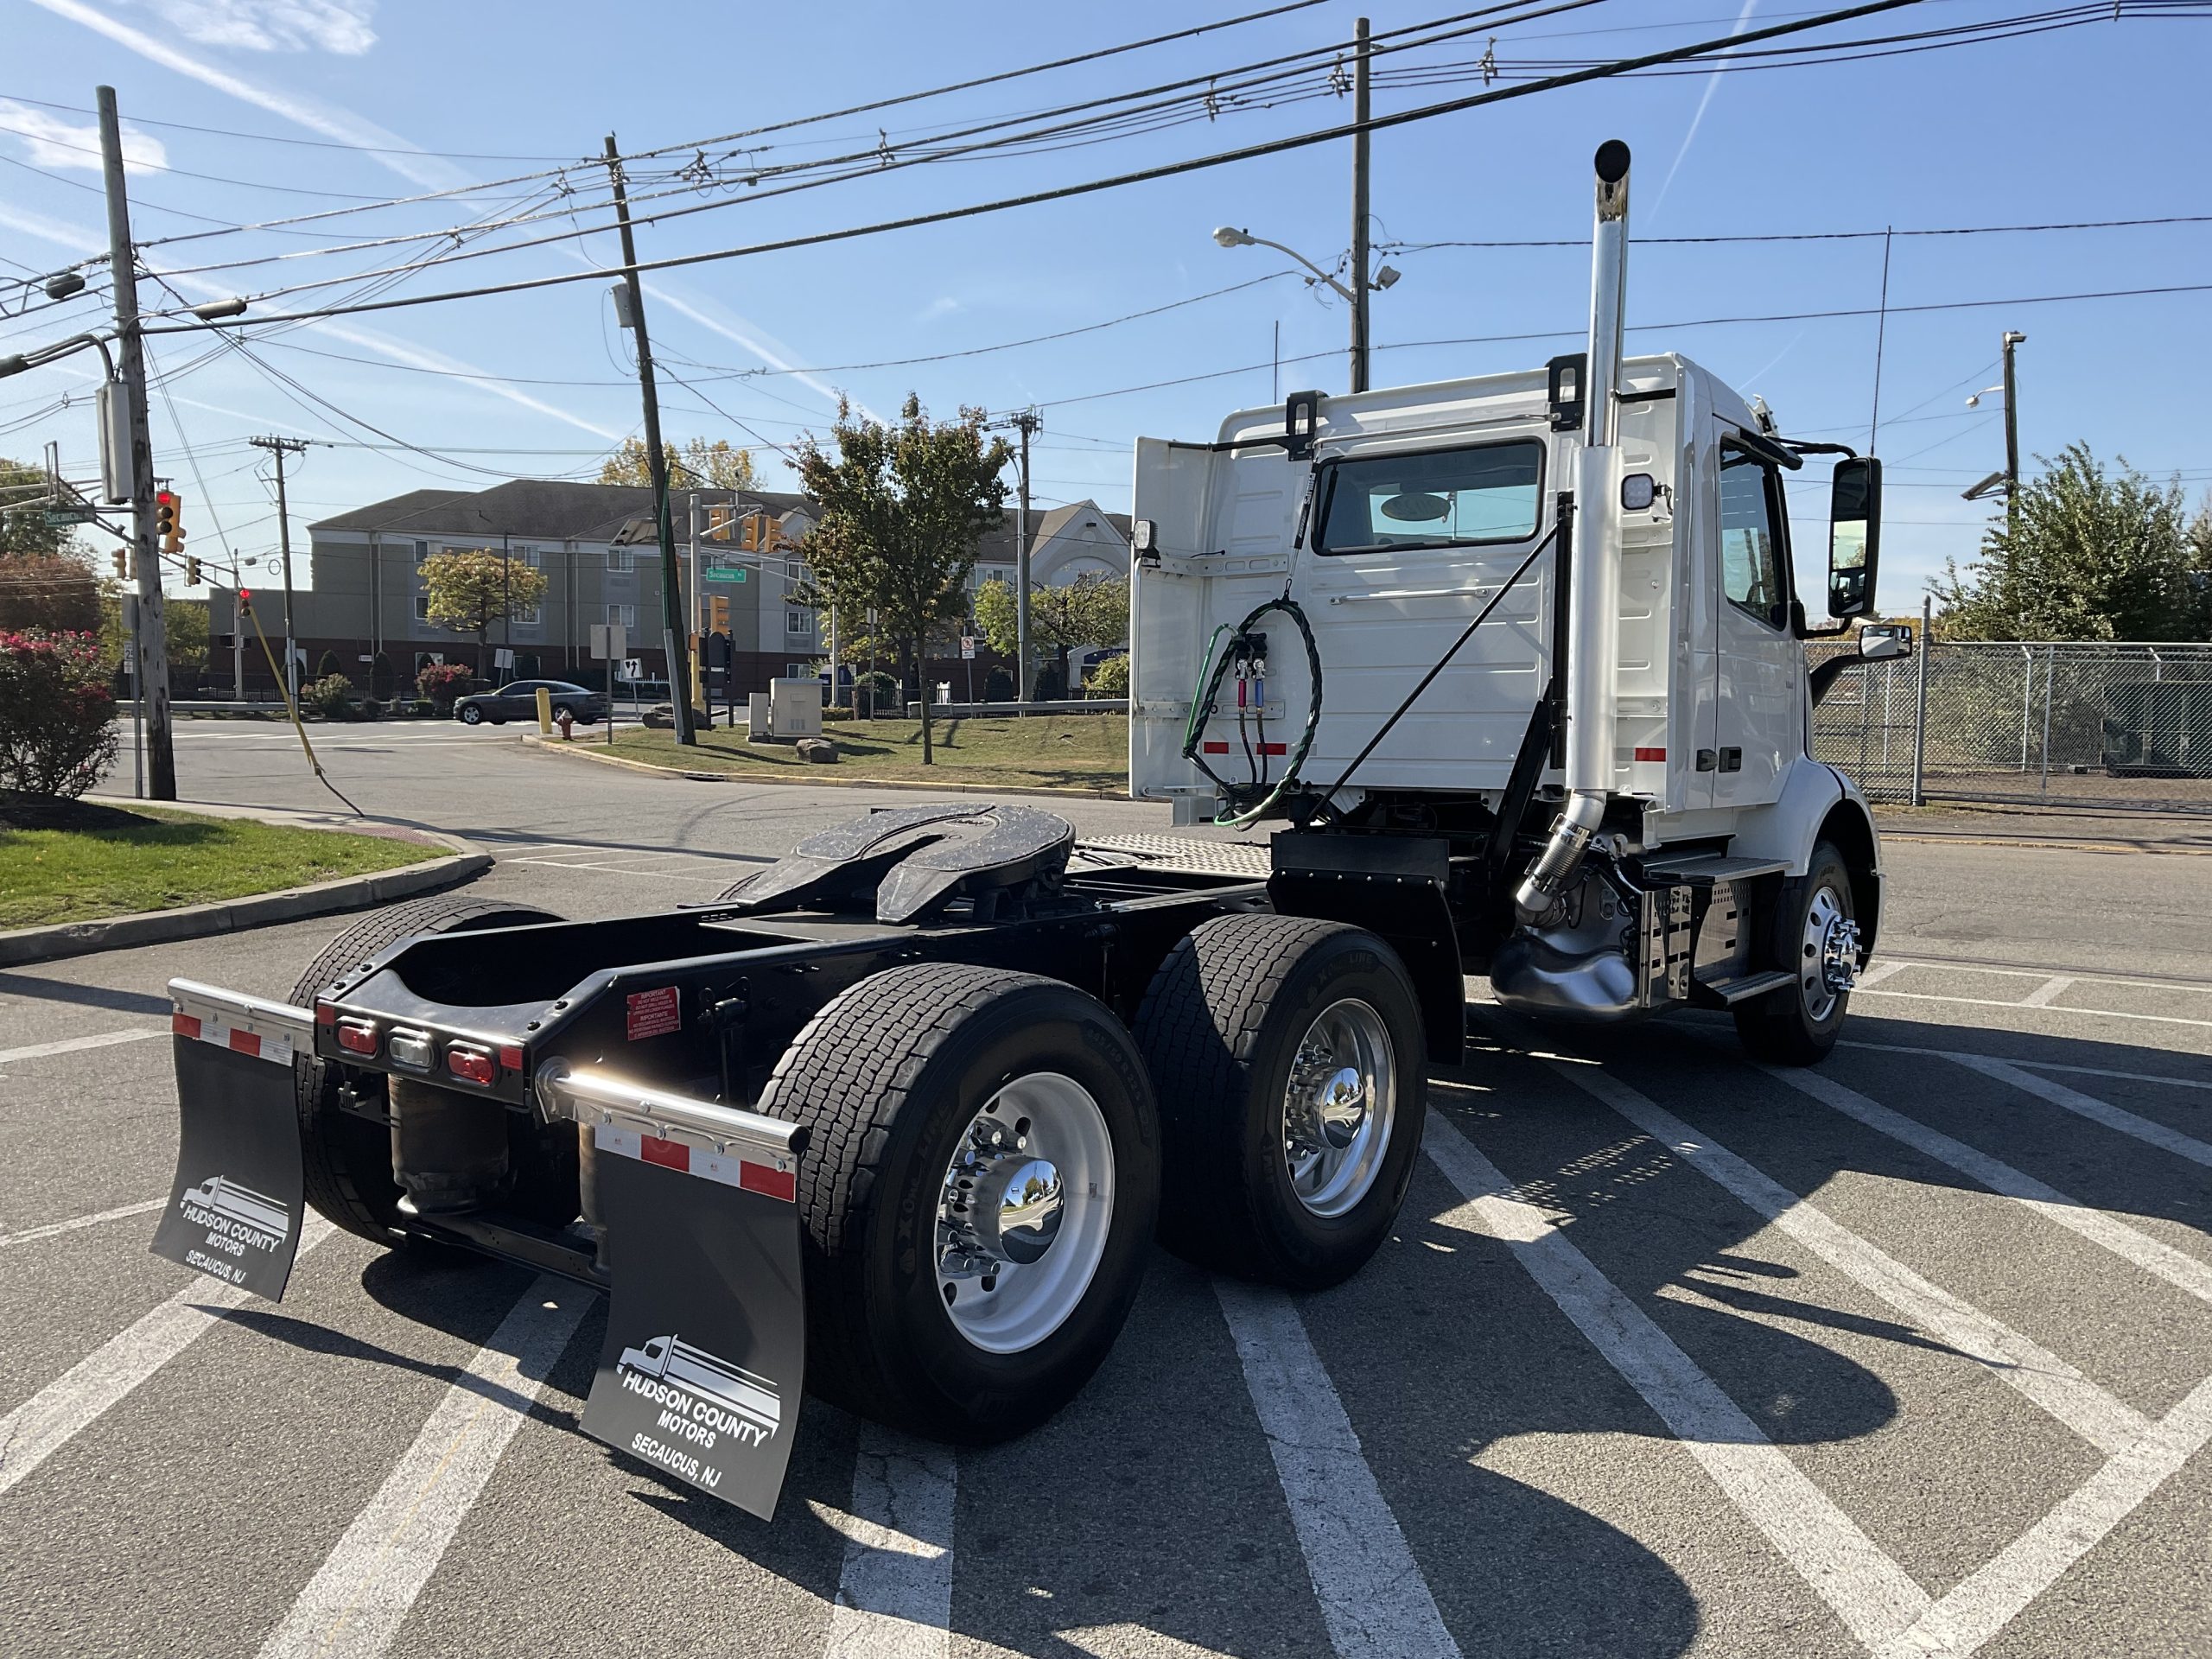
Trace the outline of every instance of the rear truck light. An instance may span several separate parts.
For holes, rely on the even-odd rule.
[[[426,1071],[431,1065],[432,1046],[428,1033],[412,1029],[395,1028],[387,1036],[387,1052],[394,1065]]]
[[[486,1050],[478,1046],[456,1043],[448,1046],[446,1055],[447,1067],[451,1076],[483,1086],[491,1086],[497,1079],[497,1066],[493,1055]]]
[[[1667,750],[1662,747],[1639,747],[1633,748],[1633,760],[1637,762],[1663,762],[1667,757]]]
[[[315,1020],[318,1026],[331,1026],[336,1022],[337,1012],[334,1005],[327,1001],[319,1001],[315,1004]]]
[[[518,1072],[524,1069],[524,1052],[519,1045],[504,1045],[498,1050],[499,1065],[506,1071]]]
[[[350,1052],[371,1056],[377,1052],[378,1045],[377,1027],[372,1021],[358,1019],[347,1019],[335,1021],[336,1039],[340,1047]]]

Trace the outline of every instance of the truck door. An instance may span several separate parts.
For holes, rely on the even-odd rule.
[[[1716,748],[1713,777],[1714,807],[1750,807],[1777,800],[1784,771],[1802,747],[1802,717],[1797,702],[1802,683],[1802,648],[1791,632],[1786,509],[1779,473],[1751,450],[1728,442],[1726,429],[1718,453],[1719,548],[1714,562],[1717,691]]]

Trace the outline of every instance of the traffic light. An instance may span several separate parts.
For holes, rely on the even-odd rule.
[[[201,586],[200,563],[196,556],[188,555],[185,563],[187,585],[192,587]]]
[[[251,619],[252,615],[252,596],[250,590],[240,588],[237,594],[238,616],[243,620]]]
[[[164,555],[174,557],[181,553],[185,534],[180,522],[181,500],[174,491],[164,489],[156,493],[156,530],[161,550]]]
[[[115,575],[118,580],[128,579],[129,569],[125,552],[119,548],[112,551],[111,556]]]
[[[709,632],[726,634],[729,632],[730,623],[729,601],[726,595],[716,594],[709,596]]]

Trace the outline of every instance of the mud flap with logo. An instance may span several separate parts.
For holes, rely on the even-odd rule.
[[[184,980],[171,981],[173,1042],[180,1113],[179,1156],[173,1187],[153,1240],[152,1253],[273,1300],[281,1299],[293,1264],[303,1217],[303,1186],[294,1059],[296,1052],[312,1051],[312,1013]]]
[[[606,1341],[581,1423],[586,1433],[681,1481],[766,1520],[772,1518],[790,1457],[804,1375],[804,1313],[796,1195],[795,1149],[790,1144],[696,1132],[708,1113],[733,1123],[741,1120],[788,1136],[791,1125],[660,1095],[648,1107],[655,1122],[645,1124],[635,1109],[590,1113],[596,1224],[604,1229],[612,1285]],[[679,1103],[689,1110],[680,1130],[666,1113]],[[571,1077],[564,1090],[598,1081]]]

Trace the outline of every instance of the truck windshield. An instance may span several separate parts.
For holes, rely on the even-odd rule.
[[[1323,482],[1321,523],[1314,550],[1322,555],[1340,556],[1408,549],[1517,542],[1534,535],[1538,523],[1544,445],[1534,439],[1410,454],[1346,460],[1328,463]]]

